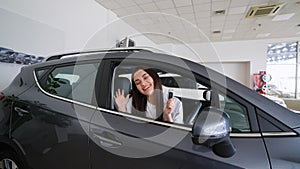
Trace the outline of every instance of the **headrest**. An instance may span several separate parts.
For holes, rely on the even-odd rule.
[[[70,80],[63,78],[59,78],[59,80],[61,83],[59,84],[64,84],[68,85],[72,84],[70,82]]]
[[[115,79],[114,87],[114,91],[118,90],[116,89],[120,89],[122,90],[123,88],[125,96],[129,93],[130,93],[131,89],[131,83],[129,79],[125,77],[119,77]]]
[[[192,89],[196,89],[197,87],[197,83],[192,80],[188,78],[180,77],[161,77],[161,80],[162,84],[168,87],[183,88]]]
[[[72,91],[72,86],[70,85],[70,81],[67,79],[61,78],[60,77],[58,81],[59,85],[56,89],[55,87],[55,91],[57,95],[70,98],[71,97],[70,95]]]

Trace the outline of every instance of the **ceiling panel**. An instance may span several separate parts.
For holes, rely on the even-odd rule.
[[[96,0],[99,4],[112,11],[119,17],[124,19],[124,21],[141,32],[160,33],[163,37],[146,35],[153,41],[157,43],[179,43],[173,39],[179,38],[183,41],[192,43],[197,42],[201,42],[203,38],[197,40],[197,36],[192,35],[202,31],[212,41],[252,40],[267,38],[283,38],[300,36],[300,0],[125,0]],[[245,17],[249,9],[254,6],[275,4],[285,2],[285,5],[274,15],[249,18]],[[272,20],[276,17],[282,16],[281,19],[285,16],[290,16],[289,20],[280,20],[276,21]]]

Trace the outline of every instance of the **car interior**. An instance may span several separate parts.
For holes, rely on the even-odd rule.
[[[163,87],[174,90],[174,96],[181,100],[183,105],[184,125],[192,126],[198,114],[199,111],[205,107],[210,105],[210,90],[206,88],[198,88],[201,86],[194,81],[188,78],[183,77],[177,74],[165,72],[159,69],[155,69],[161,79]],[[124,66],[119,66],[115,68],[114,72],[112,86],[113,84],[112,91],[112,109],[116,110],[116,107],[113,102],[113,97],[118,89],[124,89],[124,94],[127,95],[131,90],[131,72],[133,72],[135,68],[131,66],[132,67]]]

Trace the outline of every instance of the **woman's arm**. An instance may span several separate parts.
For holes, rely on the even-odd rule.
[[[164,121],[165,121],[177,123],[179,124],[183,124],[183,112],[182,103],[179,99],[175,98],[172,98],[167,101],[164,111],[164,117],[163,115]]]
[[[176,102],[175,101],[174,112],[172,114],[174,122],[175,123],[181,124],[185,123],[183,121],[183,108],[182,103],[178,98]]]

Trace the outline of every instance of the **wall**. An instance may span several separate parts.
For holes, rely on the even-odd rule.
[[[55,51],[59,51],[63,50],[64,46],[64,32],[56,28],[40,22],[31,19],[18,14],[0,8],[0,18],[1,22],[0,37],[1,37],[0,42],[0,46],[15,49],[26,53],[33,54],[42,55],[54,52]],[[46,36],[50,34],[52,36]]]
[[[0,37],[0,46],[10,48],[16,51],[34,55],[47,57],[51,55],[74,51],[89,49],[110,48],[115,47],[116,41],[124,38],[129,35],[136,34],[137,31],[119,19],[115,14],[99,5],[96,1],[92,0],[51,0],[53,1],[45,0],[1,0],[0,9],[0,18],[1,22]],[[21,66],[5,66],[1,63],[0,68],[0,80],[1,78],[0,90],[6,87],[19,71]],[[156,46],[153,42],[141,35],[135,38],[136,43],[145,46]]]
[[[21,70],[22,65],[16,64],[4,63],[0,62],[0,72],[1,70],[0,77],[0,93],[1,91],[1,90],[5,88],[13,79],[18,72],[19,74],[20,68]]]
[[[297,112],[300,113],[300,100],[294,99],[284,99],[285,104],[286,102],[287,107],[293,110],[299,111]]]
[[[248,82],[245,86],[252,87],[252,74],[257,73],[261,70],[266,70],[266,65],[267,45],[270,43],[286,42],[293,41],[298,41],[300,40],[299,36],[294,38],[270,39],[259,40],[237,41],[216,42],[198,43],[182,45],[181,43],[180,45],[164,44],[159,47],[165,50],[170,51],[175,54],[192,60],[196,62],[204,64],[208,63],[207,65],[208,67],[210,62],[215,63],[235,62],[236,63],[249,63],[249,74],[245,75]],[[227,71],[223,69],[225,75],[229,75]],[[220,63],[221,69],[223,67]]]
[[[234,61],[236,62],[205,62],[204,65],[218,71],[219,72],[223,72],[224,74],[225,75],[237,81],[246,86],[250,86],[251,88],[249,76],[246,75],[250,75],[250,71],[249,73],[250,67],[250,62]]]
[[[64,52],[73,51],[89,48],[107,48],[114,47],[117,40],[121,39],[128,35],[138,33],[133,28],[119,20],[115,14],[99,5],[96,1],[92,0],[62,0],[19,0],[17,1],[1,0],[0,10],[1,18],[1,25],[7,25],[5,29],[0,29],[0,35],[7,35],[0,39],[0,45],[12,48],[18,51],[22,51],[38,55],[50,55]],[[153,46],[154,44],[148,39],[144,37],[139,37],[136,44],[140,43]],[[26,42],[24,43],[25,38]]]

